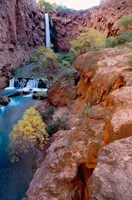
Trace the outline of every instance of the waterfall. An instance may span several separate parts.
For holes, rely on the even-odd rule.
[[[14,86],[15,78],[11,78],[13,79],[10,79],[9,84],[9,88],[14,88]]]
[[[9,80],[9,86],[4,89],[6,90],[10,90],[15,89],[14,82],[15,84],[15,78],[13,78]]]
[[[36,80],[29,80],[26,85],[26,88],[33,89],[34,88],[38,88],[38,82],[40,81]]]
[[[51,42],[50,37],[50,28],[49,17],[48,13],[45,13],[45,25],[46,29],[45,27],[46,31],[45,29],[46,33],[46,47],[49,47]]]

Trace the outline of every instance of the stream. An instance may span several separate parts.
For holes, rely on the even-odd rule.
[[[31,152],[25,155],[23,159],[22,159],[17,163],[11,163],[9,158],[9,154],[7,150],[7,149],[9,142],[9,135],[12,130],[13,125],[17,123],[18,120],[22,118],[24,111],[28,108],[38,103],[36,102],[38,101],[33,100],[30,95],[28,96],[20,96],[12,98],[11,97],[11,102],[6,106],[4,106],[0,108],[0,200],[22,200],[27,190],[35,169],[35,160],[34,156]]]

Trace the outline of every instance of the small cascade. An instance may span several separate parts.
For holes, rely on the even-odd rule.
[[[9,87],[4,88],[7,90],[9,89],[10,90],[15,89],[15,85],[14,87],[15,82],[15,78],[13,78],[9,80]]]
[[[37,88],[38,88],[38,84],[39,80],[29,80],[26,85],[26,88],[30,89]]]
[[[13,87],[14,89],[14,86],[15,78],[12,78],[11,80],[10,78],[9,87]]]
[[[46,31],[45,29],[46,33],[46,47],[50,47],[51,40],[50,37],[50,28],[49,17],[48,13],[45,13],[45,25],[46,29],[45,27]]]
[[[19,82],[19,86],[20,88],[24,88],[26,84],[26,82],[27,82],[25,78],[24,78]]]
[[[48,79],[44,78],[32,78],[34,77],[29,78],[25,78],[19,77],[21,78],[15,77],[17,78],[12,78],[9,82],[9,87],[6,87],[4,92],[0,94],[3,96],[4,96],[8,95],[6,96],[12,95],[16,92],[21,92],[21,94],[25,92],[26,94],[28,93],[33,94],[35,92],[47,92],[48,88]]]

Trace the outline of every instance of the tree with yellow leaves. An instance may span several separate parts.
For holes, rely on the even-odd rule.
[[[15,125],[14,126],[13,130],[10,135],[10,137],[11,143],[9,147],[11,159],[12,162],[17,162],[21,157],[23,153],[27,153],[29,150],[30,149],[35,147],[41,149],[43,149],[48,139],[48,135],[46,132],[45,128],[45,124],[42,119],[39,113],[35,108],[32,107],[28,109],[24,112],[23,119],[18,121],[19,122]]]

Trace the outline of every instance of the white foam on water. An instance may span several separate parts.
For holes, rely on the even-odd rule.
[[[5,90],[11,90],[15,89],[15,87],[6,87]]]
[[[8,105],[9,106],[15,106],[20,104],[20,101],[12,99],[11,100]]]
[[[1,106],[0,108],[0,112],[3,112],[5,108],[5,106]]]
[[[27,94],[29,95],[23,95],[23,97],[32,97],[32,94]]]

